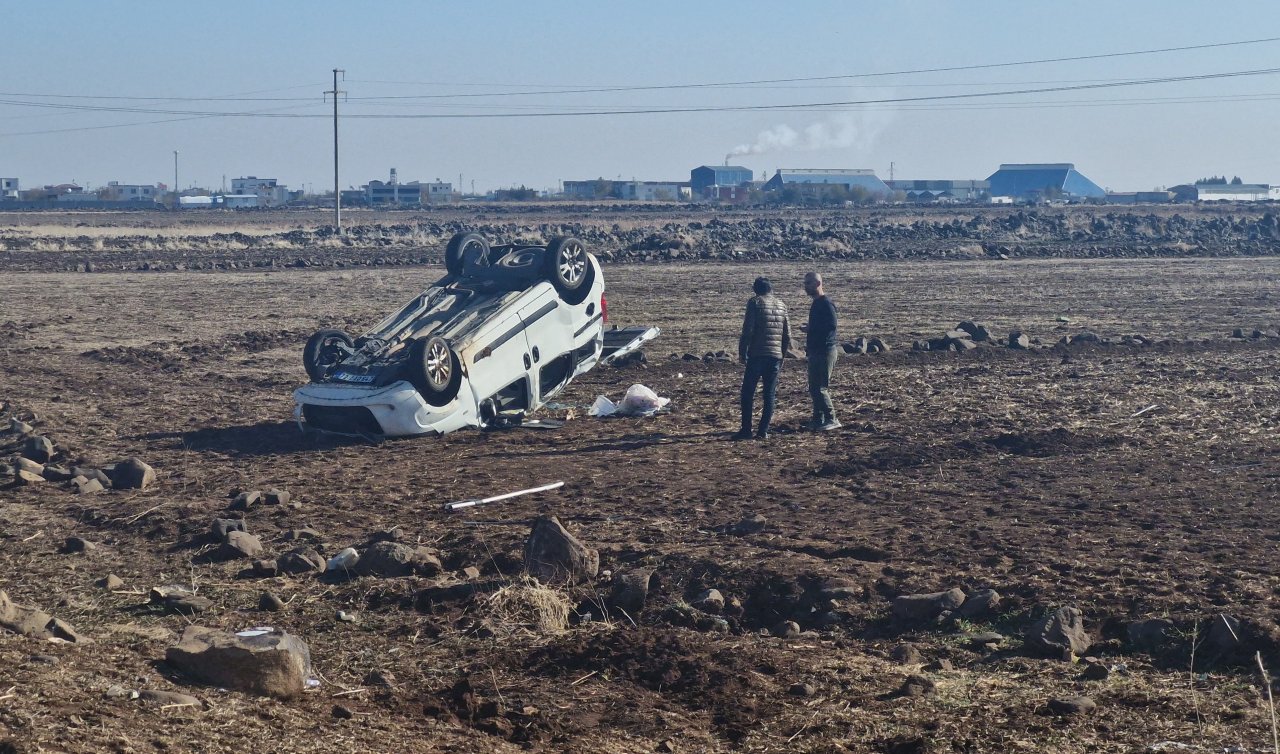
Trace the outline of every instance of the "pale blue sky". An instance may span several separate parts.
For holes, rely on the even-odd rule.
[[[368,101],[355,98],[541,91],[587,87],[669,85],[830,76],[1118,52],[1280,36],[1280,2],[1098,2],[644,2],[363,3],[359,2],[109,2],[6,3],[1,34],[0,100],[204,112],[275,110],[282,114],[324,116],[331,111],[321,98],[335,67],[346,68],[351,114],[502,113],[829,102],[1066,85],[1100,81],[1280,68],[1280,43],[971,71],[747,87]],[[402,180],[446,180],[482,190],[517,184],[554,188],[559,180],[605,177],[687,181],[690,167],[732,158],[764,177],[778,167],[874,168],[885,178],[893,161],[897,178],[985,178],[1003,162],[1070,161],[1098,183],[1116,190],[1146,189],[1223,173],[1250,181],[1280,183],[1280,156],[1273,133],[1280,110],[1280,75],[1269,75],[926,105],[880,105],[831,111],[720,112],[492,119],[346,119],[341,123],[343,187],[382,177],[395,166]],[[225,176],[256,175],[318,190],[331,186],[331,122],[326,118],[209,118],[90,130],[65,130],[184,117],[179,114],[61,110],[0,103],[0,176],[20,178],[24,186],[61,182],[172,182],[174,149],[180,151],[181,184],[217,187]],[[276,101],[177,101],[53,98],[48,95],[123,97],[257,97]],[[1098,106],[1098,101],[1135,100],[1140,104]]]

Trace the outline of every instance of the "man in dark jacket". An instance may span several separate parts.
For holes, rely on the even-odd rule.
[[[777,385],[783,357],[792,353],[789,319],[785,303],[772,294],[772,286],[766,278],[758,277],[753,284],[754,297],[748,301],[739,345],[739,359],[746,364],[741,391],[741,430],[732,437],[736,440],[750,439],[754,397],[757,383],[763,382],[763,407],[760,422],[755,437],[766,440],[775,405]]]
[[[809,425],[811,429],[827,431],[838,429],[841,425],[835,417],[829,386],[837,356],[837,318],[835,306],[825,294],[821,274],[811,271],[804,277],[804,289],[813,300],[806,329],[806,347],[808,362],[808,382],[810,395],[813,403],[813,419]]]

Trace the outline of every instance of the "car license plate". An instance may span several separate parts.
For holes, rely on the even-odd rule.
[[[374,375],[359,375],[343,371],[335,374],[335,379],[343,381],[361,383],[371,383],[374,379]]]

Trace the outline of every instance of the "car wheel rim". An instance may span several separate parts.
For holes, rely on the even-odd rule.
[[[558,264],[561,277],[567,284],[574,285],[584,276],[586,266],[585,253],[582,246],[578,244],[567,244],[560,249]]]
[[[319,356],[317,360],[321,367],[330,367],[336,364],[341,358],[341,350],[339,345],[342,341],[335,338],[325,340],[322,344]]]
[[[447,384],[450,378],[452,366],[450,353],[445,345],[439,342],[435,342],[428,345],[426,359],[426,373],[432,384],[438,387],[442,387]]]

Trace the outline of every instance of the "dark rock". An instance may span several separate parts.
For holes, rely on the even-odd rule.
[[[475,581],[481,578],[482,573],[481,573],[480,569],[474,566],[469,566],[462,569],[461,573],[461,577],[469,581]]]
[[[442,565],[435,552],[425,547],[385,541],[372,543],[360,556],[355,568],[357,574],[385,577],[397,577],[415,574],[429,576],[437,575],[442,569]]]
[[[17,457],[13,459],[13,464],[17,471],[25,471],[29,473],[43,477],[44,469],[43,465],[29,459],[21,457]]]
[[[314,529],[309,527],[290,529],[284,536],[284,541],[305,541],[318,542],[323,539],[322,535]]]
[[[808,697],[813,696],[816,691],[815,687],[808,683],[799,682],[791,685],[788,692],[793,696],[802,697]]]
[[[892,602],[892,613],[895,618],[908,622],[918,622],[930,620],[947,610],[954,610],[962,606],[966,597],[960,588],[953,588],[943,592],[899,596]]]
[[[1000,596],[994,589],[983,589],[975,592],[967,597],[962,605],[956,612],[958,617],[968,620],[978,620],[992,616],[997,612],[1000,604]]]
[[[967,333],[970,339],[976,342],[989,342],[993,340],[988,329],[983,325],[970,321],[965,321],[958,324],[956,329]]]
[[[114,574],[109,574],[95,582],[97,586],[110,591],[114,591],[122,589],[125,585],[124,581],[119,577]]]
[[[64,482],[72,480],[75,475],[68,470],[59,466],[45,465],[42,475],[47,481],[58,482]]]
[[[1081,655],[1091,646],[1092,640],[1085,630],[1081,611],[1074,607],[1062,607],[1034,623],[1028,630],[1025,637],[1028,648],[1034,651],[1051,656],[1067,658],[1073,655]]]
[[[91,480],[97,480],[104,488],[111,487],[111,479],[105,472],[99,469],[79,466],[74,466],[71,470],[73,477],[78,476]]]
[[[908,643],[896,645],[890,653],[890,657],[896,662],[903,665],[913,665],[923,663],[923,657],[917,646]]]
[[[331,710],[331,716],[338,719],[350,719],[354,717],[354,712],[346,706],[339,704],[335,704]]]
[[[1111,673],[1110,669],[1105,663],[1090,663],[1081,674],[1081,679],[1091,681],[1099,681],[1108,679]]]
[[[186,694],[168,691],[144,689],[137,692],[138,699],[143,702],[167,707],[184,706],[201,706],[200,700],[196,697]]]
[[[1085,696],[1059,697],[1048,700],[1048,709],[1056,715],[1065,716],[1075,716],[1084,715],[1096,709],[1097,705],[1093,699]]]
[[[211,534],[214,539],[219,542],[225,542],[228,535],[232,532],[247,532],[247,527],[245,519],[241,518],[237,519],[227,518],[215,518],[211,526]]]
[[[41,475],[19,468],[14,472],[14,482],[19,486],[25,486],[43,483],[46,481]]]
[[[284,601],[277,595],[271,592],[263,592],[260,596],[258,604],[258,609],[263,611],[276,612],[284,609],[285,605]]]
[[[65,540],[62,550],[63,553],[72,554],[83,553],[97,549],[96,544],[88,540],[78,537],[70,537]]]
[[[229,506],[229,510],[242,511],[248,510],[260,502],[262,498],[262,493],[258,491],[246,491],[238,493]]]
[[[263,552],[264,548],[259,538],[242,530],[234,530],[228,532],[222,545],[219,549],[219,555],[226,559],[247,558],[251,559],[258,558]]]
[[[1026,350],[1030,348],[1031,344],[1029,337],[1023,333],[1015,330],[1009,333],[1007,344],[1009,348],[1020,350]]]
[[[587,547],[569,533],[554,516],[543,515],[536,520],[524,548],[524,564],[530,575],[546,584],[578,584],[595,578],[599,568],[599,556],[597,551]]]
[[[712,588],[704,591],[695,597],[692,603],[693,606],[706,612],[717,614],[723,611],[725,604],[725,600],[722,594],[719,590]]]
[[[166,651],[166,660],[189,676],[209,684],[284,699],[295,697],[303,692],[310,667],[309,647],[300,639],[283,632],[271,632],[260,636],[242,637],[194,624],[186,628],[179,643]]]
[[[907,678],[899,689],[897,695],[903,697],[920,697],[936,695],[937,691],[936,684],[932,679],[922,675],[912,675]]]
[[[10,419],[9,432],[18,435],[27,435],[34,431],[34,427],[31,425],[14,417]]]
[[[279,572],[290,574],[319,573],[324,572],[327,560],[311,547],[302,546],[294,549],[286,553],[277,560]]]
[[[21,456],[39,464],[46,464],[53,458],[54,450],[52,442],[47,438],[43,436],[29,436],[25,442],[21,452]]]
[[[978,347],[978,343],[966,338],[950,339],[949,345],[950,349],[956,351],[967,351],[975,349]]]
[[[99,480],[95,478],[86,478],[82,476],[77,476],[72,479],[72,487],[77,494],[93,494],[103,492],[105,488]]]
[[[764,530],[767,522],[766,517],[761,514],[756,514],[747,517],[738,522],[727,527],[727,533],[739,536],[743,536],[758,533]]]
[[[37,608],[25,607],[13,603],[5,591],[0,591],[0,628],[32,638],[45,640],[58,639],[73,643],[90,643],[89,639],[81,636],[68,624]]]
[[[941,658],[929,663],[925,668],[932,671],[952,671],[955,669],[954,664],[950,659]]]
[[[115,489],[144,489],[154,483],[156,477],[153,468],[135,457],[131,457],[114,465],[109,474],[112,485]]]
[[[635,616],[642,610],[647,599],[653,574],[653,569],[642,568],[626,572],[618,572],[613,575],[611,592],[609,602],[612,607],[620,609],[630,615]]]
[[[1127,627],[1127,634],[1130,644],[1136,648],[1143,650],[1153,650],[1162,647],[1174,633],[1175,625],[1170,620],[1158,618],[1152,618],[1131,622]]]
[[[291,499],[291,494],[287,491],[276,489],[270,489],[262,495],[262,502],[268,505],[284,505],[289,503]]]
[[[1233,616],[1225,614],[1218,614],[1209,624],[1205,632],[1204,648],[1212,660],[1219,660],[1235,654],[1244,648],[1243,637],[1239,620]]]
[[[783,639],[795,639],[801,635],[801,630],[799,625],[794,621],[787,621],[781,622],[772,628],[770,633],[775,637]]]
[[[252,573],[256,576],[269,578],[279,575],[280,571],[277,561],[273,559],[262,559],[251,562]]]

